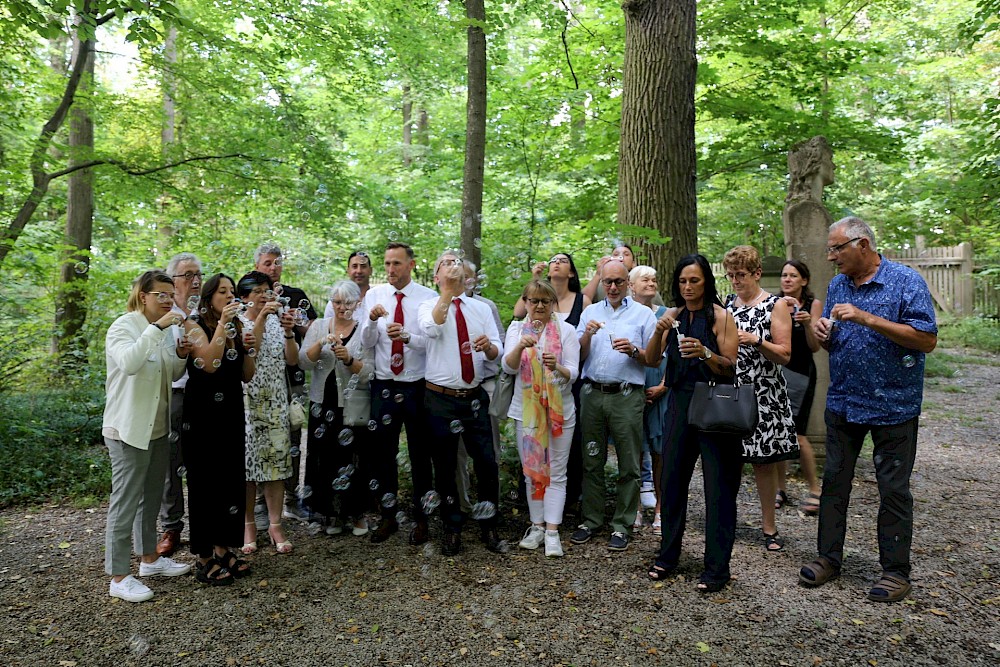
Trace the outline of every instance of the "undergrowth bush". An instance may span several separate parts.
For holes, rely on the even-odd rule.
[[[0,395],[3,405],[0,411],[0,506],[56,500],[78,500],[82,498],[106,497],[110,490],[111,473],[109,459],[103,447],[100,434],[104,399],[103,387],[90,383],[81,387],[33,391],[9,391]]]
[[[942,345],[950,347],[966,347],[978,349],[994,353],[1000,353],[1000,322],[994,319],[979,317],[967,317],[965,318],[942,318],[939,322],[939,339]]]

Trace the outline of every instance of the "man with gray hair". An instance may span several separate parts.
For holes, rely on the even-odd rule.
[[[301,347],[302,340],[309,326],[317,317],[316,311],[304,291],[281,282],[284,265],[284,258],[280,246],[273,242],[264,242],[258,246],[254,253],[254,261],[255,269],[268,275],[274,283],[274,290],[278,297],[287,298],[289,308],[298,309],[303,316],[293,329],[296,342]],[[300,461],[301,428],[291,430],[293,476],[285,481],[285,492],[283,516],[290,519],[308,520],[310,515],[301,508],[297,494],[297,487],[299,479]],[[292,396],[305,400],[305,372],[297,365],[286,365],[286,373]],[[255,515],[259,515],[255,507]]]
[[[817,588],[841,573],[848,506],[856,464],[866,436],[870,433],[874,444],[873,459],[881,501],[877,522],[881,576],[867,594],[871,601],[892,602],[904,599],[910,591],[910,561],[913,521],[913,499],[908,485],[915,458],[919,415],[921,410],[925,355],[935,349],[937,328],[931,295],[924,280],[915,270],[888,260],[877,252],[872,229],[858,217],[846,217],[829,228],[827,256],[841,271],[830,283],[822,317],[813,324],[816,337],[829,353],[830,378],[825,415],[827,431],[826,459],[819,516],[818,558],[800,568],[800,583]]]
[[[185,508],[180,469],[183,465],[181,449],[183,402],[184,390],[188,377],[186,372],[181,378],[173,383],[170,420],[171,431],[168,437],[170,454],[160,511],[160,522],[163,533],[157,545],[157,554],[170,557],[179,546]],[[189,252],[175,254],[168,262],[165,273],[174,280],[174,302],[172,310],[185,318],[200,306],[192,297],[200,296],[202,277],[201,263],[197,256]],[[181,327],[173,327],[178,338],[182,332]]]

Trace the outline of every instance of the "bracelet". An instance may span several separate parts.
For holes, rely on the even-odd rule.
[[[294,334],[290,335],[285,335],[284,337],[286,340],[295,338],[294,337]]]
[[[349,367],[353,365],[355,361],[356,360],[352,357],[347,361],[343,362],[346,367]]]

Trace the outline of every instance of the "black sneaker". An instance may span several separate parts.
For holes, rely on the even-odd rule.
[[[628,548],[629,542],[629,537],[623,532],[616,531],[612,533],[608,543],[608,549],[612,551],[624,551]]]
[[[592,537],[592,530],[584,524],[582,524],[570,535],[570,541],[574,544],[586,544]]]

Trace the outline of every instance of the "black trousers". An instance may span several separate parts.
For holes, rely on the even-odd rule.
[[[705,544],[703,581],[724,582],[729,580],[731,554],[734,543],[737,513],[737,498],[743,466],[741,442],[738,437],[700,431],[687,425],[687,414],[692,392],[672,389],[666,396],[667,412],[665,422],[669,427],[663,438],[661,484],[661,507],[662,541],[656,564],[669,570],[677,567],[686,523],[688,491],[698,457],[702,458],[705,500]]]
[[[825,417],[827,431],[826,458],[819,518],[818,554],[827,558],[838,568],[842,565],[848,507],[857,460],[866,435],[870,432],[874,443],[873,460],[881,500],[877,522],[880,563],[883,570],[909,578],[913,519],[913,500],[909,484],[915,458],[918,427],[917,416],[901,424],[882,426],[851,423],[844,416],[826,409]]]
[[[412,479],[412,504],[414,520],[425,519],[420,500],[425,493],[433,488],[433,471],[431,455],[429,448],[430,434],[424,402],[425,381],[408,382],[372,379],[370,383],[371,399],[371,419],[377,423],[372,441],[374,448],[373,463],[381,494],[398,495],[398,472],[397,457],[401,430],[405,425]],[[394,518],[398,510],[396,506],[386,507],[382,503],[381,510],[383,517]]]
[[[489,396],[481,388],[470,396],[462,398],[450,396],[427,390],[425,394],[425,408],[428,415],[433,445],[432,452],[437,490],[441,498],[441,516],[446,532],[459,532],[464,521],[455,479],[457,454],[460,436],[473,463],[477,487],[477,498],[479,502],[490,502],[497,506],[499,495],[498,466],[493,449],[492,430],[489,417]],[[495,516],[480,521],[481,528],[493,527],[498,520]],[[471,405],[474,400],[479,400],[478,410],[473,410]],[[455,422],[461,425],[462,430],[458,431]]]

